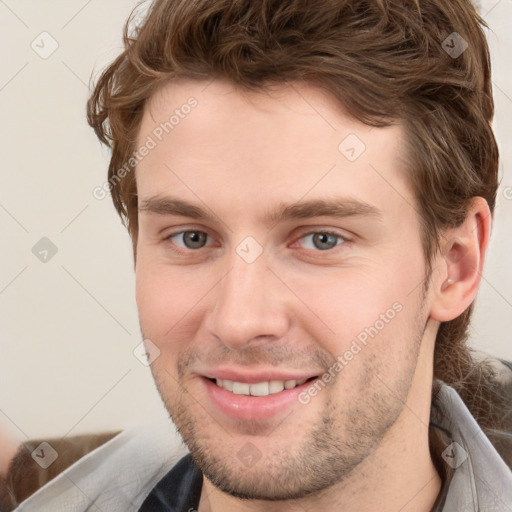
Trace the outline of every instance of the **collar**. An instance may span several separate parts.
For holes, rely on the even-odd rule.
[[[466,512],[503,512],[512,510],[512,473],[473,417],[456,391],[441,381],[434,381],[430,423],[430,447],[433,460],[443,481],[443,485],[432,512],[448,512],[462,510]]]

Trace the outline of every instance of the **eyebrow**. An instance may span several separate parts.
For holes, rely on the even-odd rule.
[[[382,218],[382,212],[377,208],[363,201],[347,198],[336,198],[327,200],[322,199],[301,201],[291,204],[281,204],[266,213],[263,217],[263,222],[269,226],[288,220],[303,219],[326,216],[336,218],[343,218],[357,216],[369,216]],[[219,217],[217,215],[209,213],[201,207],[176,198],[156,196],[140,201],[139,211],[152,213],[160,215],[170,215],[187,217],[202,220],[206,220]]]

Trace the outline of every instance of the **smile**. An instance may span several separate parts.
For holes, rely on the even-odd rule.
[[[208,399],[207,406],[218,419],[222,421],[227,418],[255,422],[262,422],[288,415],[293,407],[303,407],[299,401],[299,396],[318,376],[306,378],[288,379],[280,379],[263,380],[264,377],[239,378],[240,380],[222,379],[210,376],[201,378],[202,385]],[[253,380],[251,382],[241,382],[241,380]]]
[[[282,392],[284,390],[292,389],[303,384],[310,379],[292,380],[288,380],[284,381],[280,380],[274,380],[266,382],[248,383],[238,382],[229,380],[215,379],[215,383],[220,387],[236,395],[244,395],[248,396],[261,397]]]

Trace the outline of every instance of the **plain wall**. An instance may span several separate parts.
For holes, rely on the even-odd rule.
[[[109,199],[96,200],[91,191],[105,182],[108,156],[84,120],[90,73],[99,70],[119,53],[123,23],[137,2],[124,0],[62,1],[8,0],[0,3],[0,34],[2,53],[0,72],[1,143],[0,230],[2,237],[0,276],[0,421],[19,438],[70,434],[123,427],[140,420],[166,415],[154,387],[150,372],[132,353],[141,340],[134,295],[134,280],[131,243]],[[502,180],[490,249],[472,328],[472,344],[494,355],[512,359],[509,324],[512,313],[512,150],[508,142],[512,134],[512,74],[510,70],[512,1],[480,2],[483,14],[492,31],[489,36],[493,59],[496,111],[495,127],[502,155]],[[45,236],[58,249],[55,255],[42,263],[31,250]],[[41,53],[49,52],[57,41],[58,49],[47,58],[42,58],[31,46]]]

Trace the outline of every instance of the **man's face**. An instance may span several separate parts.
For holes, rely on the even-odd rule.
[[[419,349],[428,317],[429,294],[424,294],[425,267],[415,202],[403,170],[404,134],[401,127],[371,128],[347,116],[333,99],[314,86],[283,86],[268,94],[242,94],[226,83],[183,81],[162,87],[146,106],[137,146],[152,146],[135,171],[140,206],[136,272],[138,305],[143,336],[157,346],[161,354],[150,365],[158,388],[167,409],[206,476],[220,488],[237,496],[273,499],[299,497],[334,484],[374,453],[401,417],[415,375]],[[174,116],[172,124],[160,125]]]

